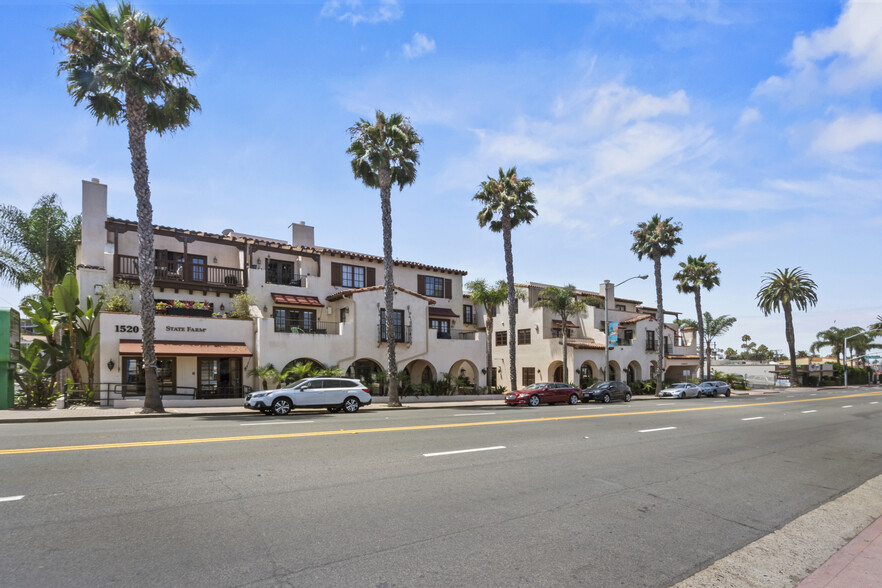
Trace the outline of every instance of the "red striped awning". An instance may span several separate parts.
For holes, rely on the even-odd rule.
[[[271,295],[274,303],[298,306],[317,307],[322,307],[324,306],[317,297],[309,296],[282,294],[280,293],[272,293]]]
[[[552,320],[552,325],[555,327],[560,327],[563,321],[559,320]],[[567,328],[578,328],[578,325],[575,324],[570,321],[567,321]]]
[[[214,357],[249,357],[253,355],[244,343],[234,342],[208,342],[176,341],[155,341],[154,346],[156,356],[191,356]],[[120,341],[119,350],[120,355],[142,355],[142,341]]]

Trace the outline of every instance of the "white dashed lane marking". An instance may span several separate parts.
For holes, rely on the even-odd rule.
[[[662,431],[673,430],[677,428],[678,427],[663,427],[665,428],[660,428],[641,430],[637,431],[640,433],[645,433]]]
[[[761,416],[757,417],[742,418],[741,420],[744,421],[749,421],[763,419],[765,418]]]
[[[272,422],[250,423],[241,423],[240,426],[263,426],[268,425],[291,424],[304,424],[313,423],[316,421],[308,420],[303,421],[295,420],[277,420]]]
[[[801,410],[802,414],[815,413],[818,411],[816,410],[804,410],[806,411],[802,411]]]
[[[428,457],[441,456],[459,454],[486,451],[503,449],[507,448],[504,446],[492,446],[494,447],[489,447],[469,449],[452,451],[432,453],[423,454],[423,456]]]
[[[852,405],[845,405],[840,408],[851,408],[854,406]]]
[[[20,500],[24,498],[24,495],[20,495],[18,496],[14,496],[0,497],[0,502],[7,502],[16,501]]]
[[[465,416],[478,416],[493,415],[497,414],[494,412],[483,412],[479,413],[465,413],[455,414],[454,416],[460,417]]]

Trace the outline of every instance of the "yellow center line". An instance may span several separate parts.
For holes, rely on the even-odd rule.
[[[831,397],[728,405],[658,410],[632,411],[620,413],[599,413],[551,417],[539,417],[505,420],[464,423],[455,423],[359,429],[257,435],[131,442],[82,445],[39,447],[0,450],[0,455],[16,455],[126,448],[167,446],[212,443],[314,437],[358,434],[446,429],[498,425],[562,421],[643,415],[704,411],[739,408],[764,407],[774,405],[815,402],[882,395],[882,391]]]

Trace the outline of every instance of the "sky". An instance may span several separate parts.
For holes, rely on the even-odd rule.
[[[533,179],[538,218],[513,232],[515,281],[566,284],[597,291],[605,278],[617,283],[637,274],[652,274],[652,262],[631,253],[631,230],[657,213],[682,224],[682,245],[662,265],[665,308],[695,317],[694,297],[677,293],[672,277],[689,255],[704,255],[721,266],[720,286],[702,294],[703,310],[738,320],[717,345],[739,349],[742,335],[786,353],[783,315],[764,316],[755,303],[765,272],[801,266],[818,285],[818,306],[794,315],[797,349],[807,349],[821,329],[869,325],[882,310],[882,3],[824,0],[519,2],[369,1],[160,2],[143,0],[134,6],[166,21],[197,74],[190,88],[202,105],[189,127],[172,135],[147,137],[154,223],[219,233],[224,229],[289,240],[291,222],[314,225],[317,245],[381,255],[380,195],[353,178],[347,156],[348,128],[377,111],[405,113],[423,139],[416,182],[392,195],[393,253],[399,259],[465,270],[467,279],[505,279],[502,237],[478,226],[475,194],[486,177],[511,166]],[[42,194],[57,193],[70,214],[79,214],[81,180],[97,178],[109,186],[109,215],[136,219],[126,128],[97,123],[82,106],[75,107],[56,68],[62,54],[49,29],[73,19],[72,2],[0,2],[6,32],[0,38],[4,80],[0,87],[0,201],[28,210]],[[656,306],[653,277],[621,285],[616,294]],[[0,305],[15,306],[25,293],[0,285]]]

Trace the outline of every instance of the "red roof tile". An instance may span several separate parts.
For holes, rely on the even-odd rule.
[[[274,303],[300,306],[317,307],[322,307],[324,306],[317,297],[309,296],[282,294],[280,293],[272,293],[271,295]]]

